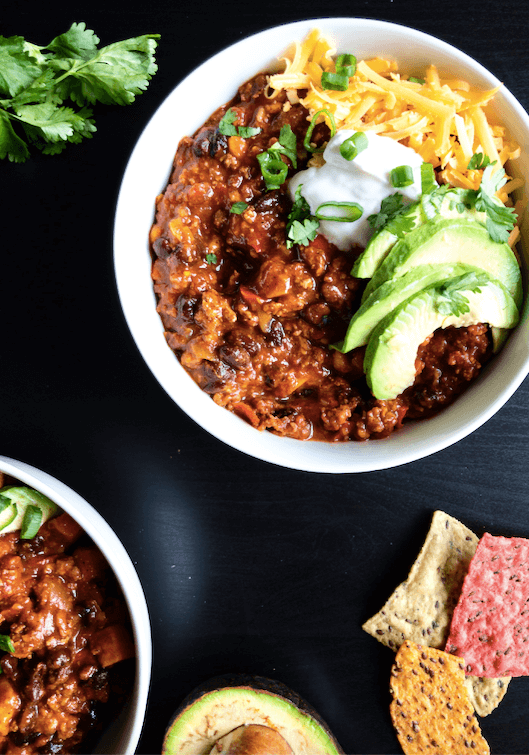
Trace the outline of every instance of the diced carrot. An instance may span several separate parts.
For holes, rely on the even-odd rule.
[[[127,629],[121,624],[115,624],[106,627],[93,634],[90,644],[92,652],[98,657],[99,661],[104,668],[110,666],[120,661],[130,658],[134,656],[134,644]]]

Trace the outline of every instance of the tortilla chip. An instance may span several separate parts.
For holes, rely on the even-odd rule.
[[[390,690],[393,697],[390,707],[391,717],[405,755],[414,755],[438,753],[445,755],[462,755],[467,752],[479,755],[489,755],[490,749],[482,734],[467,694],[463,660],[444,652],[406,641],[401,646],[396,656],[391,675]]]
[[[448,635],[453,611],[458,601],[465,576],[480,539],[461,522],[441,511],[436,511],[433,515],[431,526],[423,546],[405,582],[398,586],[381,610],[362,626],[365,631],[396,652],[404,640],[444,649]],[[509,678],[502,678],[502,686],[485,679],[472,677],[468,682],[469,695],[476,711],[481,716],[486,716],[495,709],[506,694]]]
[[[467,676],[465,682],[470,700],[477,714],[482,717],[489,715],[492,711],[496,709],[506,693],[511,677],[507,676],[496,678],[490,678],[471,676]]]
[[[467,674],[480,674],[492,678],[508,674],[512,676],[529,676],[529,540],[522,538],[509,538],[494,536],[487,533],[481,538],[463,585],[461,597],[455,609],[446,648],[449,652],[465,658]]]

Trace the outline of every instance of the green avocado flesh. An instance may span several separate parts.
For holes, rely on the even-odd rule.
[[[364,369],[369,387],[376,399],[394,399],[415,382],[416,375],[415,364],[418,349],[425,339],[437,329],[451,326],[464,327],[478,323],[487,323],[493,328],[512,328],[517,324],[519,317],[518,309],[512,297],[501,283],[480,271],[477,279],[470,283],[472,276],[466,275],[436,283],[402,302],[380,321],[371,334],[364,358]],[[467,305],[468,311],[464,311],[461,301]]]
[[[462,263],[483,269],[494,279],[499,280],[514,298],[517,306],[522,304],[522,286],[520,269],[515,256],[508,244],[493,241],[484,227],[479,223],[470,219],[440,219],[436,218],[417,227],[394,245],[369,282],[365,290],[362,303],[368,298],[374,290],[387,281],[403,275],[412,268],[421,265]]]
[[[394,245],[398,240],[398,236],[391,231],[392,225],[391,221],[373,235],[362,254],[356,260],[351,272],[354,277],[361,278],[371,278]],[[474,208],[456,209],[454,205],[458,195],[457,190],[451,190],[445,195],[439,211],[441,217],[445,219],[470,219],[485,224],[486,214],[478,211]],[[409,232],[429,221],[424,213],[420,200],[408,206],[402,213],[412,226]]]
[[[401,277],[390,280],[384,283],[372,292],[351,319],[343,343],[338,349],[344,353],[366,344],[372,331],[381,319],[385,316],[404,300],[435,283],[473,271],[479,272],[478,268],[462,264],[439,264],[437,265],[421,265],[410,270]]]
[[[261,680],[259,686],[229,686],[213,689],[202,694],[198,692],[192,694],[190,702],[185,702],[177,712],[166,732],[162,750],[163,755],[209,755],[216,742],[238,727],[250,724],[258,724],[272,728],[279,733],[288,744],[295,755],[344,755],[342,750],[324,722],[313,709],[285,686],[271,680]],[[283,695],[274,690],[280,689]]]
[[[55,503],[45,496],[37,491],[27,487],[13,487],[0,488],[0,501],[1,505],[0,520],[0,534],[4,534],[21,529],[26,511],[28,506],[33,506],[38,508],[42,513],[41,525],[58,513],[59,509]]]

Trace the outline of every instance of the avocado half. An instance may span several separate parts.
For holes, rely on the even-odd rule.
[[[166,730],[161,755],[210,755],[215,744],[221,753],[227,751],[220,741],[236,729],[253,725],[268,727],[281,736],[295,755],[345,755],[325,722],[311,706],[288,687],[280,682],[265,678],[246,675],[228,675],[214,678],[196,688],[184,701],[175,714]],[[271,752],[265,755],[275,755]]]

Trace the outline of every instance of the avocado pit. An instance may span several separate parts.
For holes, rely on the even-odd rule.
[[[294,755],[293,751],[285,739],[275,730],[270,727],[258,724],[242,725],[216,741],[209,755]]]

